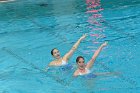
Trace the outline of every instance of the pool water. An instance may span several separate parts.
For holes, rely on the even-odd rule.
[[[0,93],[125,93],[140,93],[140,76],[139,69],[140,65],[138,62],[140,61],[139,57],[140,53],[140,31],[140,0],[83,0],[17,0],[13,2],[0,3]],[[77,56],[81,55],[85,57],[86,63],[91,58],[94,52],[105,40],[109,42],[108,46],[104,48],[100,55],[97,59],[92,70],[92,74],[99,73],[107,73],[105,72],[116,73],[109,75],[101,75],[96,77],[93,75],[75,78],[72,76],[74,71],[76,68],[76,64],[75,60]],[[52,48],[58,48],[63,56],[72,46],[85,32],[88,36],[80,45],[78,49],[71,58],[68,66],[60,67],[48,68],[46,72],[47,65],[53,60],[50,52]]]

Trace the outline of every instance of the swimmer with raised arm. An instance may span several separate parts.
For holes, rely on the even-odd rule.
[[[53,48],[51,52],[52,56],[56,59],[48,64],[50,65],[48,66],[62,66],[67,64],[69,59],[73,54],[76,50],[83,39],[84,40],[86,38],[87,34],[84,34],[73,46],[69,52],[67,53],[62,57],[61,58],[59,50],[55,48],[54,49]]]
[[[90,73],[90,69],[91,69],[97,57],[100,53],[103,48],[103,47],[107,46],[107,42],[106,42],[102,44],[95,52],[90,61],[86,64],[85,65],[85,61],[83,57],[82,56],[78,56],[76,60],[76,62],[78,66],[77,70],[74,72],[73,76],[84,75],[89,74]]]

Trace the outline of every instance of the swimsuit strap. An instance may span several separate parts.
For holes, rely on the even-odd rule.
[[[61,65],[66,65],[68,63],[65,61],[63,59]]]
[[[79,72],[79,75],[89,74],[90,72],[90,70],[86,68],[85,67],[86,73],[82,74],[84,73]]]
[[[87,74],[91,72],[90,71],[88,68],[85,68],[87,72]]]

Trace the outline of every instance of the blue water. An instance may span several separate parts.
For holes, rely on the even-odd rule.
[[[140,81],[139,64],[140,60],[139,58],[140,52],[140,32],[140,0],[89,0],[89,3],[85,0],[17,0],[14,2],[0,3],[0,93],[125,93],[140,93]],[[109,72],[113,73],[116,72],[119,74],[105,75],[98,76],[96,77],[92,76],[73,78],[72,75],[76,68],[76,64],[75,60],[78,55],[81,55],[85,57],[86,62],[90,59],[94,52],[103,41],[108,41],[109,45],[105,48],[97,59],[92,70],[92,74],[97,73]],[[69,66],[63,67],[49,68],[47,72],[43,71],[47,66],[53,59],[50,52],[52,48],[58,48],[60,51],[62,56],[67,52],[83,33],[88,33],[88,37],[81,43],[78,49],[71,58],[69,62]],[[96,3],[91,3],[91,1],[96,1]]]

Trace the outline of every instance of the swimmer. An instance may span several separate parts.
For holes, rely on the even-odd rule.
[[[67,64],[69,59],[73,54],[76,50],[83,39],[84,40],[86,38],[87,34],[84,34],[73,46],[69,52],[67,53],[62,57],[61,58],[60,53],[58,49],[56,48],[52,49],[51,53],[52,55],[55,59],[55,60],[49,63],[49,66],[62,66]]]
[[[90,61],[86,64],[85,65],[85,61],[83,57],[82,56],[78,56],[76,60],[77,66],[78,64],[78,69],[74,72],[73,76],[85,75],[90,73],[90,70],[94,63],[97,57],[103,48],[103,47],[107,46],[107,42],[106,42],[102,44],[95,52]]]

